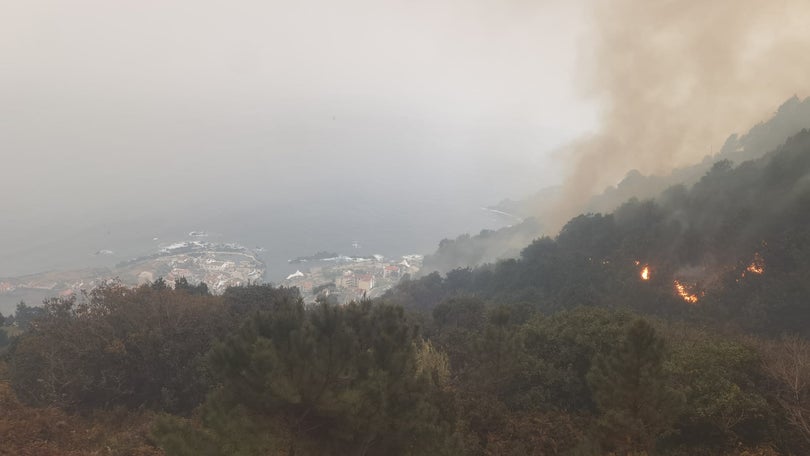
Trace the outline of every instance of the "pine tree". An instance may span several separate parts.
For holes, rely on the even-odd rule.
[[[154,437],[169,455],[191,455],[205,446],[212,455],[247,455],[282,454],[302,456],[314,455],[455,454],[453,441],[454,419],[437,381],[441,373],[434,367],[419,363],[416,328],[407,321],[401,308],[367,301],[337,307],[324,302],[308,308],[299,300],[278,302],[272,311],[259,313],[212,351],[210,360],[221,381],[221,387],[209,396],[196,423],[171,418],[161,421],[154,431]]]
[[[606,449],[627,452],[642,451],[652,455],[657,438],[669,431],[676,416],[678,397],[668,388],[663,366],[665,347],[663,339],[657,335],[655,330],[646,320],[638,319],[630,325],[622,342],[612,353],[595,359],[587,378],[601,416],[599,422],[598,433]]]

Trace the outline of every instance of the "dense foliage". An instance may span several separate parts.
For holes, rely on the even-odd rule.
[[[472,294],[498,303],[529,304],[537,311],[550,312],[579,305],[598,305],[613,308],[627,307],[646,314],[737,324],[743,328],[776,334],[786,331],[808,334],[810,283],[810,173],[810,132],[804,131],[770,155],[735,167],[727,161],[718,162],[694,187],[674,186],[652,201],[630,200],[611,214],[583,214],[569,221],[556,238],[539,238],[524,249],[519,258],[471,269],[455,269],[443,277],[436,273],[404,283],[388,294],[387,299],[413,309],[433,309],[439,302],[461,293]],[[648,281],[639,277],[645,267],[648,271]],[[685,302],[680,290],[693,302]]]
[[[592,306],[543,314],[524,304],[501,304],[461,295],[443,301],[427,314],[406,315],[400,306],[368,301],[341,306],[324,303],[305,306],[295,291],[256,285],[229,290],[224,297],[190,294],[184,290],[145,286],[131,291],[112,285],[97,290],[84,300],[65,299],[49,302],[29,330],[14,338],[1,373],[4,407],[0,416],[4,454],[157,454],[180,455],[460,454],[497,455],[604,454],[608,451],[672,454],[805,454],[810,436],[804,414],[810,378],[810,351],[804,338],[758,339],[736,333],[703,330],[692,324],[640,318],[632,312]],[[799,386],[788,375],[798,371],[803,381]]]
[[[675,169],[664,175],[644,175],[636,170],[629,171],[623,180],[591,198],[584,206],[561,204],[562,191],[560,187],[549,187],[526,199],[517,201],[505,200],[496,205],[495,209],[526,218],[523,222],[496,231],[484,230],[480,234],[471,236],[467,234],[441,241],[437,250],[425,258],[425,272],[437,271],[444,273],[460,267],[475,266],[501,259],[517,257],[521,249],[532,240],[544,233],[556,233],[558,228],[547,225],[549,220],[564,220],[579,213],[600,212],[605,213],[612,212],[627,201],[634,198],[647,198],[659,194],[671,186],[682,185],[690,187],[699,181],[716,162],[725,161],[740,163],[761,157],[777,148],[788,138],[810,127],[810,97],[801,100],[794,96],[783,103],[770,119],[755,126],[743,135],[732,134],[716,154],[705,157],[701,163]],[[573,210],[570,214],[559,215],[564,210]]]
[[[2,318],[0,376],[0,455],[425,455],[810,455],[810,279],[810,132],[802,132],[769,156],[737,166],[719,161],[694,187],[673,186],[654,201],[631,200],[611,214],[588,214],[573,218],[555,238],[539,238],[523,249],[520,258],[406,281],[379,300],[338,305],[325,301],[305,305],[297,290],[260,285],[230,288],[221,296],[212,296],[205,285],[157,282],[131,289],[112,282],[82,295],[47,300],[42,307],[19,306],[15,315]]]

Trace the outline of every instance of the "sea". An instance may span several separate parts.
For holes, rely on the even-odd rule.
[[[291,264],[287,260],[324,251],[353,256],[381,255],[387,258],[397,258],[403,255],[432,253],[443,238],[454,238],[464,233],[475,234],[484,229],[497,229],[516,222],[507,214],[489,210],[481,202],[470,199],[450,201],[438,195],[434,198],[409,199],[400,197],[398,204],[387,204],[385,198],[355,199],[330,198],[326,201],[300,199],[296,201],[281,199],[271,203],[218,204],[214,206],[196,205],[168,211],[111,211],[85,223],[61,223],[57,219],[51,224],[31,227],[28,234],[17,234],[16,240],[5,236],[5,244],[0,243],[0,277],[15,277],[43,272],[108,267],[124,261],[152,254],[173,243],[188,240],[198,240],[215,243],[236,243],[255,251],[266,266],[265,283],[276,283],[303,266]],[[7,314],[15,304],[4,300],[0,304],[0,312]]]

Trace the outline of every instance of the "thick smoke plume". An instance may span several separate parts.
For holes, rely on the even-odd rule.
[[[595,0],[592,33],[585,42],[589,47],[582,57],[583,87],[587,96],[596,99],[603,107],[599,132],[566,148],[564,160],[572,165],[555,214],[557,227],[582,208],[589,196],[616,182],[630,169],[637,169],[643,173],[664,173],[676,166],[694,162],[718,150],[730,133],[745,131],[757,122],[766,118],[786,99],[795,94],[803,97],[808,91],[810,68],[810,7],[805,0],[715,0],[652,1],[646,0]]]

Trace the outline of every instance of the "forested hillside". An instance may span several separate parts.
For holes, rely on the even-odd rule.
[[[505,303],[529,302],[544,313],[583,304],[632,309],[656,315],[707,318],[765,332],[807,331],[807,299],[810,294],[810,172],[810,133],[805,130],[765,157],[735,166],[729,161],[718,162],[691,188],[682,185],[671,187],[654,200],[630,200],[610,214],[582,214],[567,223],[556,238],[540,237],[522,251],[520,258],[472,269],[456,269],[443,278],[436,274],[402,284],[387,297],[404,305],[429,309],[442,300],[463,292]]]
[[[382,298],[337,306],[325,301],[306,306],[296,289],[257,285],[230,288],[220,297],[180,279],[171,286],[161,280],[133,289],[111,282],[80,297],[52,298],[41,308],[21,305],[13,318],[4,319],[0,376],[0,455],[694,455],[761,456],[810,454],[810,201],[810,131],[802,131],[767,156],[737,165],[720,160],[694,186],[673,186],[652,200],[630,200],[610,214],[584,214],[570,220],[556,237],[535,239],[516,259],[405,281]]]
[[[789,137],[810,126],[810,97],[802,100],[794,96],[783,103],[771,118],[752,127],[746,134],[732,134],[716,153],[709,153],[701,162],[694,165],[675,169],[664,175],[645,175],[636,170],[630,170],[621,182],[592,197],[584,207],[578,208],[578,212],[611,213],[631,198],[647,199],[655,197],[668,188],[675,185],[693,186],[717,162],[727,160],[737,164],[761,157],[777,148]],[[550,187],[520,201],[502,201],[494,208],[526,218],[525,222],[496,231],[486,231],[474,236],[462,235],[453,240],[445,239],[439,245],[435,253],[426,257],[424,271],[431,272],[435,270],[443,273],[459,267],[472,266],[501,259],[517,257],[520,250],[532,239],[544,233],[552,234],[548,221],[554,219],[553,212],[561,209],[559,187]]]

